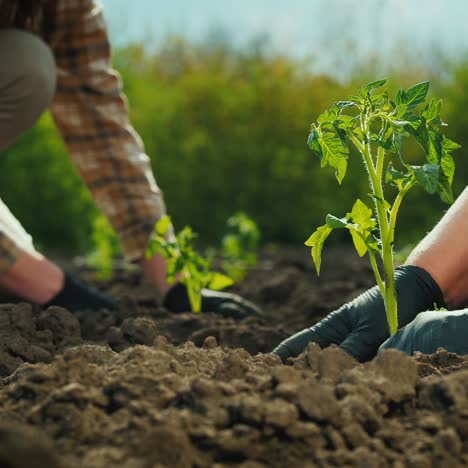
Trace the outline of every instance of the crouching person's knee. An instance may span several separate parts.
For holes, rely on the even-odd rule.
[[[413,352],[419,351],[425,354],[429,354],[434,352],[441,346],[445,325],[445,317],[444,312],[433,311],[419,313],[414,320],[404,327],[400,329],[397,333],[386,340],[380,347],[379,351],[392,348],[397,349],[409,355],[415,354]]]
[[[24,46],[24,57],[28,58],[28,63],[24,63],[19,70],[20,76],[23,86],[23,95],[28,97],[28,103],[33,105],[35,116],[36,118],[42,114],[49,106],[55,93],[56,81],[56,71],[54,58],[50,49],[42,40],[35,36],[30,35]]]
[[[16,139],[19,135],[32,126],[49,105],[55,93],[56,79],[56,69],[53,55],[49,47],[39,38],[29,33],[13,29],[0,31],[0,58],[1,62],[0,83],[0,112],[2,116],[0,123],[0,148],[6,147]]]

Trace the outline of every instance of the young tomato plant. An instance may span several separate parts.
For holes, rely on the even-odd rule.
[[[258,246],[260,239],[260,231],[255,221],[243,212],[237,212],[230,217],[227,221],[228,233],[222,238],[222,246],[221,257],[223,258],[222,265],[222,269],[236,282],[242,281],[245,277],[249,268],[254,267],[257,263],[257,256]]]
[[[87,257],[90,263],[97,271],[96,277],[101,280],[107,280],[112,276],[114,261],[117,256],[120,252],[118,238],[116,234],[109,223],[103,215],[98,215],[93,222],[93,227],[92,238],[94,246],[94,251]]]
[[[330,166],[335,169],[336,177],[340,185],[346,173],[351,143],[355,146],[361,155],[369,180],[373,209],[358,199],[348,214],[340,218],[329,214],[326,218],[326,223],[315,231],[305,243],[312,248],[312,255],[318,275],[320,271],[322,246],[333,229],[348,229],[360,257],[368,253],[374,274],[384,300],[390,333],[394,334],[398,328],[397,302],[394,275],[393,246],[397,216],[402,201],[409,190],[419,184],[429,194],[438,193],[443,201],[449,203],[454,202],[451,187],[455,169],[455,164],[451,153],[461,146],[446,137],[442,131],[444,124],[440,118],[441,100],[431,99],[424,107],[429,87],[428,81],[418,84],[406,90],[399,89],[394,100],[389,99],[388,93],[383,87],[387,80],[379,80],[363,86],[358,94],[345,101],[339,101],[318,117],[317,122],[312,125],[308,141],[309,147],[321,160],[321,167]],[[423,165],[417,166],[408,164],[403,157],[402,142],[405,137],[414,138],[423,149],[426,160]],[[386,184],[395,187],[398,193],[391,200],[387,199],[383,189]],[[383,276],[379,270],[377,255],[382,259]],[[391,154],[395,155],[390,162]]]
[[[167,261],[168,268],[167,273],[167,278],[170,285],[177,279],[186,286],[188,295],[193,312],[201,312],[201,293],[203,288],[208,288],[216,290],[223,289],[233,284],[233,280],[229,277],[220,273],[210,271],[210,261],[203,258],[193,249],[193,241],[196,236],[190,227],[186,227],[179,232],[175,237],[172,233],[172,225],[170,217],[164,215],[155,225],[146,253],[146,258],[150,258],[156,254],[161,254]]]

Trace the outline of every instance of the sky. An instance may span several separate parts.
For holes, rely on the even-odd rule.
[[[144,42],[149,49],[157,48],[168,35],[182,35],[193,41],[206,41],[209,36],[226,37],[237,47],[244,47],[256,38],[268,38],[271,50],[289,55],[296,58],[311,58],[319,69],[332,72],[375,54],[387,61],[397,53],[409,57],[412,62],[431,63],[443,57],[454,57],[468,55],[468,35],[466,29],[468,14],[468,0],[222,0],[101,0],[110,30],[111,39],[114,45],[121,45],[130,42]]]

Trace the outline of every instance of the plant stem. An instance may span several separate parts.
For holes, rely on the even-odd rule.
[[[376,178],[376,172],[372,160],[372,158],[368,149],[368,144],[362,144],[357,137],[350,133],[350,138],[357,148],[363,157],[363,158],[371,179],[372,189]]]
[[[360,141],[357,147],[361,150],[370,178],[371,186],[374,197],[382,246],[382,250],[381,254],[383,262],[384,277],[382,281],[375,259],[375,255],[370,255],[372,268],[384,300],[385,307],[389,329],[391,335],[395,334],[398,328],[396,286],[395,288],[393,249],[393,234],[395,222],[390,219],[385,206],[385,202],[382,185],[383,171],[385,153],[380,147],[377,156],[376,166],[374,167],[371,154],[370,143],[363,145]],[[399,200],[394,214],[396,220],[396,212],[402,200]],[[369,140],[370,142],[369,128],[365,128]]]
[[[395,200],[392,208],[390,212],[390,217],[388,231],[388,235],[385,243],[382,241],[383,263],[384,263],[385,289],[384,300],[389,327],[391,335],[395,334],[398,329],[398,309],[395,282],[394,273],[393,244],[397,214],[402,201],[407,192],[413,187],[414,183],[408,183],[398,194]]]
[[[382,254],[384,269],[385,291],[383,295],[387,319],[389,327],[390,335],[394,335],[398,329],[398,312],[396,290],[394,274],[394,270],[393,247],[391,242],[387,238],[386,243],[382,242]]]
[[[414,185],[414,182],[409,182],[398,194],[395,200],[390,212],[389,233],[390,240],[393,244],[394,239],[394,235],[397,215],[402,201],[404,197],[408,192]]]
[[[354,144],[358,150],[361,154],[362,156],[364,153],[364,146],[356,136],[355,136],[351,133],[349,136],[351,140]]]
[[[378,267],[376,259],[375,254],[372,250],[368,251],[372,268],[375,277],[377,281],[377,283],[382,294],[386,293],[385,292],[385,285],[381,277]]]
[[[382,182],[383,174],[383,169],[385,156],[385,152],[383,148],[379,146],[378,152],[376,168],[376,172],[378,177]]]

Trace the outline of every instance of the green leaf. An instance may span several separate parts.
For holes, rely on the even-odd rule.
[[[323,153],[322,155],[322,150],[319,141],[319,135],[315,127],[312,127],[311,131],[308,138],[307,144],[314,154],[316,156],[322,159]]]
[[[421,118],[409,112],[402,116],[404,120],[408,122],[405,126],[404,128],[406,132],[407,132],[411,135],[416,136],[417,133],[420,127],[423,123]]]
[[[309,238],[304,244],[312,248],[311,254],[316,268],[317,274],[320,275],[321,261],[321,252],[325,241],[333,229],[327,225],[323,225],[318,228]]]
[[[377,143],[378,145],[387,150],[396,153],[396,149],[394,143],[394,134],[392,126],[385,122],[378,136]]]
[[[440,177],[439,182],[437,189],[440,199],[444,202],[448,204],[452,204],[454,201],[451,184],[450,183],[447,177],[442,173]]]
[[[216,272],[211,274],[211,278],[209,283],[207,287],[214,290],[221,290],[233,285],[234,283],[233,279],[228,276],[221,273]]]
[[[346,147],[348,139],[346,132],[346,124],[344,124],[345,129],[340,126],[339,125],[339,120],[335,121],[333,130],[334,130],[340,139],[343,145]]]
[[[341,129],[346,130],[354,129],[356,126],[357,121],[355,117],[349,115],[345,115],[343,114],[338,118],[336,122],[337,126]]]
[[[161,236],[165,236],[169,229],[171,225],[171,219],[169,216],[165,215],[156,222],[155,229],[156,233]]]
[[[326,225],[333,229],[346,228],[348,223],[347,224],[347,219],[346,217],[342,218],[338,218],[334,215],[328,214],[326,218]]]
[[[201,311],[202,299],[200,290],[196,285],[191,282],[188,282],[182,281],[186,286],[187,287],[187,291],[192,309],[193,313],[201,313]]]
[[[450,186],[452,184],[455,171],[455,163],[453,157],[448,153],[444,154],[444,155],[441,160],[441,168],[443,173],[447,178],[449,182]]]
[[[335,105],[337,106],[340,111],[345,108],[350,107],[355,105],[355,102],[351,101],[338,101]]]
[[[366,94],[370,93],[372,91],[377,88],[381,87],[387,83],[387,80],[385,79],[383,80],[379,80],[371,82],[366,85],[362,88],[361,93]]]
[[[387,167],[386,176],[386,182],[396,186],[399,190],[403,190],[402,189],[411,176],[412,175],[405,174],[395,169],[394,168],[392,163],[390,162]]]
[[[329,163],[336,169],[335,174],[337,181],[338,181],[340,185],[346,173],[347,169],[347,164],[348,164],[346,159],[340,158],[341,159],[336,159],[333,163],[333,164]]]
[[[361,257],[365,255],[367,251],[367,246],[366,242],[363,238],[361,233],[357,230],[352,228],[350,228],[350,232],[356,250],[359,256]]]
[[[375,219],[371,218],[373,213],[371,208],[370,208],[363,202],[359,199],[357,199],[350,213],[348,213],[347,218],[352,220],[353,223],[358,224],[362,231],[374,228],[376,224]]]
[[[390,162],[387,167],[386,176],[386,182],[389,183],[393,182],[397,180],[403,179],[405,178],[405,174],[400,171],[396,170],[393,166],[392,162]]]
[[[385,90],[381,93],[371,96],[371,102],[373,106],[377,109],[380,109],[384,111],[392,111],[392,109],[388,102],[388,92],[389,91]]]
[[[347,218],[351,220],[354,224],[348,224],[348,228],[350,231],[355,247],[359,255],[362,256],[367,252],[367,245],[366,240],[376,226],[376,222],[372,215],[372,210],[364,203],[359,198],[353,206],[352,211],[347,214]]]
[[[405,166],[407,164],[404,159],[403,154],[403,134],[399,133],[395,133],[397,134],[394,134],[394,145],[396,149],[396,151],[400,159],[401,163]]]
[[[375,236],[371,235],[369,236],[368,236],[365,242],[366,242],[367,249],[374,252],[381,252],[381,246],[378,239]]]
[[[421,146],[426,154],[427,155],[429,155],[429,134],[428,129],[425,123],[424,123],[420,125],[416,131],[415,136],[417,141]]]
[[[429,142],[429,151],[427,155],[427,158],[430,163],[435,164],[439,163],[443,155],[443,139],[441,133],[437,130],[433,128],[428,128]]]
[[[424,109],[421,113],[421,117],[423,117],[429,123],[433,123],[437,125],[441,125],[442,123],[440,116],[442,100],[438,99],[432,98]]]
[[[318,116],[317,121],[320,124],[333,123],[336,119],[338,115],[339,109],[335,108],[331,108],[333,109],[327,110]]]
[[[392,112],[392,117],[397,120],[402,118],[406,114],[408,109],[408,105],[406,104],[398,104],[393,113]]]
[[[406,105],[410,109],[415,107],[419,104],[425,101],[429,88],[429,82],[422,82],[412,87],[407,90],[399,89],[396,95],[395,99],[397,106],[397,111],[399,106]]]
[[[407,99],[405,103],[410,108],[416,107],[419,104],[425,101],[429,88],[429,82],[426,81],[418,84],[412,87],[406,91],[406,95]]]
[[[443,148],[446,153],[459,149],[462,146],[457,143],[444,136],[443,139]]]
[[[364,96],[358,95],[354,95],[349,98],[355,105],[360,106],[365,105],[367,97],[367,94],[362,95]],[[362,93],[362,90],[361,91]]]
[[[399,89],[396,95],[395,100],[398,108],[398,105],[406,104],[408,99],[408,97],[406,91],[402,89]]]
[[[335,175],[340,185],[346,173],[347,167],[347,161],[349,150],[343,143],[336,133],[328,132],[322,132],[319,142],[323,152],[323,157],[321,161],[321,167],[325,167],[327,164],[336,169]]]
[[[417,182],[430,194],[434,194],[437,190],[439,182],[440,172],[440,166],[437,164],[426,164],[423,166],[412,166],[415,176]]]

